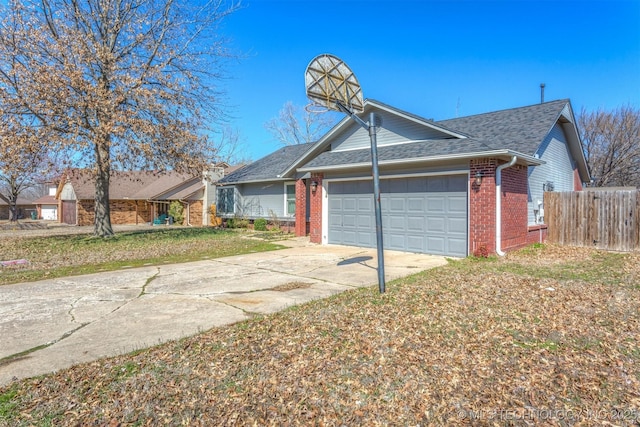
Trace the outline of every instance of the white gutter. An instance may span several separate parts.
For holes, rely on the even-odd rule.
[[[511,167],[515,164],[517,160],[517,156],[514,155],[508,163],[500,165],[496,169],[496,236],[496,252],[499,256],[503,256],[506,254],[501,249],[501,173],[503,169]]]
[[[446,155],[389,160],[385,160],[379,161],[379,165],[390,166],[399,166],[417,163],[434,162],[452,160],[460,160],[504,156],[516,156],[520,159],[526,161],[528,165],[537,166],[547,163],[539,158],[519,154],[515,154],[512,150],[495,150],[491,151],[472,153],[467,153],[452,155]],[[315,172],[336,171],[344,169],[362,168],[371,167],[371,162],[356,163],[335,165],[331,166],[305,167],[297,169],[297,172]]]

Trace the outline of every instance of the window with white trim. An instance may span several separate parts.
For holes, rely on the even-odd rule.
[[[285,184],[285,214],[288,216],[294,216],[296,209],[296,200],[295,183],[290,184]]]

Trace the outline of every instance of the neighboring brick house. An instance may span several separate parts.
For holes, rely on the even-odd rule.
[[[16,207],[17,211],[18,219],[30,218],[31,212],[35,211],[32,201],[27,199],[23,197],[18,197],[16,203]],[[0,220],[8,220],[10,215],[10,206],[4,200],[0,198]]]
[[[184,206],[185,225],[201,226],[209,224],[208,207],[215,202],[215,184],[229,166],[225,163],[214,167],[203,176],[192,177],[171,171],[163,174],[146,171],[118,171],[111,174],[109,191],[111,218],[112,224],[152,224],[155,220],[168,212],[170,203],[177,200]],[[91,170],[71,169],[63,174],[55,196],[58,206],[58,220],[62,223],[77,225],[94,225],[95,188]]]
[[[33,201],[34,206],[35,205],[37,214],[36,215],[37,219],[48,220],[58,220],[58,201],[55,196],[56,196],[58,185],[49,182],[44,184],[46,191],[45,195]]]
[[[377,134],[384,243],[385,249],[456,256],[465,256],[481,251],[500,254],[544,239],[546,231],[542,201],[544,191],[579,191],[590,178],[570,101],[561,100],[466,117],[434,122],[373,100],[366,100],[362,118],[368,118],[373,111],[383,120]],[[311,242],[369,247],[376,245],[371,169],[370,139],[367,131],[347,116],[316,143],[284,148],[222,179],[218,195],[219,212],[253,218],[278,209],[286,216],[295,216],[295,230],[298,235],[310,234]]]

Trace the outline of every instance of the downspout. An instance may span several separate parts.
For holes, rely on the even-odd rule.
[[[503,169],[511,167],[515,164],[517,160],[517,156],[513,156],[509,162],[499,166],[496,169],[496,252],[499,256],[503,256],[506,254],[501,249],[501,182],[501,173]]]

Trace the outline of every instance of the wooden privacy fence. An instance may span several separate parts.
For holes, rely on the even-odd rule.
[[[545,222],[548,226],[547,242],[564,245],[595,247],[601,249],[620,251],[640,251],[640,192],[633,190],[617,190],[615,191],[585,191],[563,192],[544,192],[544,204]]]

